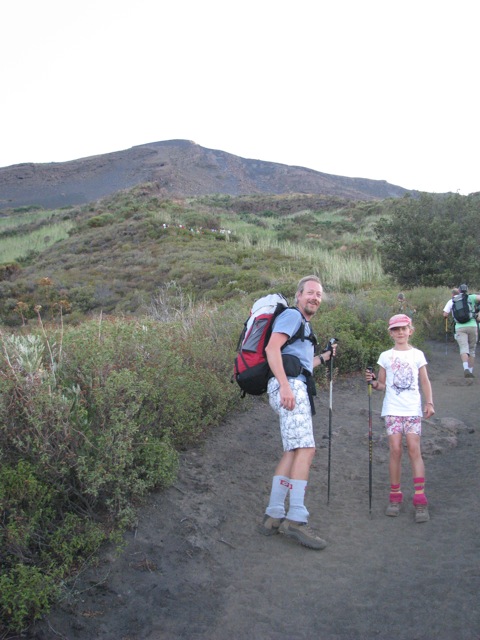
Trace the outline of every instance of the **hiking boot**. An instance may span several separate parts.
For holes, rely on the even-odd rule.
[[[464,373],[464,377],[467,378],[473,378],[475,377],[473,373],[468,370],[465,370]]]
[[[265,513],[262,523],[257,525],[257,529],[262,535],[269,536],[277,534],[280,526],[284,519],[274,518]]]
[[[317,550],[324,549],[327,545],[326,541],[317,536],[313,530],[306,523],[293,521],[286,518],[280,525],[279,532],[286,536],[294,539],[302,545],[309,548]]]
[[[401,506],[401,502],[389,502],[389,503],[384,514],[391,517],[397,517],[400,513]]]
[[[415,521],[416,523],[420,523],[429,521],[430,518],[428,509],[428,505],[424,504],[417,504],[419,505],[415,505]]]

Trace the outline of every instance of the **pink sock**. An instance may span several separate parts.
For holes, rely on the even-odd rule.
[[[403,495],[400,489],[400,484],[392,484],[391,487],[389,501],[395,503],[401,503],[403,500]]]
[[[415,493],[413,497],[413,502],[414,506],[419,505],[427,505],[428,503],[427,499],[424,492],[425,484],[425,478],[421,477],[413,478]]]

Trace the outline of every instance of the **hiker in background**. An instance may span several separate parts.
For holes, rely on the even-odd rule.
[[[477,301],[476,305],[475,306],[475,318],[477,325],[477,343],[479,342],[480,334],[480,301]]]
[[[323,549],[327,544],[308,525],[309,513],[304,503],[305,494],[311,465],[315,454],[315,442],[313,432],[312,415],[314,390],[308,388],[313,382],[313,368],[330,360],[336,349],[335,344],[321,355],[314,356],[314,343],[308,339],[298,340],[284,347],[287,340],[297,332],[302,322],[305,322],[305,339],[313,334],[310,321],[318,310],[322,301],[323,289],[318,277],[311,275],[300,279],[295,296],[295,308],[289,308],[276,318],[266,350],[267,359],[274,377],[269,380],[267,389],[270,406],[279,414],[281,435],[284,453],[274,472],[269,502],[263,520],[258,529],[263,535],[271,535],[279,532],[312,549]],[[286,374],[282,354],[296,356],[307,373],[293,377]],[[289,495],[289,510],[285,513],[285,502]]]
[[[455,332],[455,322],[452,315],[450,319],[450,324],[449,321],[449,314],[444,314],[445,322],[446,344],[448,341],[448,333],[449,329],[451,329],[453,335]],[[460,293],[458,288],[453,288],[451,291],[452,303],[453,305],[453,298]]]
[[[416,312],[416,309],[412,308],[407,301],[406,297],[405,297],[404,293],[400,292],[397,296],[397,304],[393,306],[394,313],[400,314],[400,313],[408,315],[411,319],[413,316]]]
[[[453,298],[460,293],[460,292],[458,288],[454,288],[451,290],[451,294],[452,304],[453,302]]]
[[[470,378],[474,377],[473,371],[477,340],[478,338],[478,327],[475,315],[475,305],[480,302],[480,295],[476,294],[468,294],[468,286],[464,283],[458,288],[458,292],[455,294],[455,289],[452,290],[452,297],[446,304],[443,310],[443,315],[446,319],[451,313],[455,324],[455,330],[454,337],[458,344],[465,377]]]
[[[397,314],[389,319],[389,333],[394,343],[393,348],[380,354],[377,364],[379,365],[378,376],[374,375],[370,369],[366,369],[366,379],[373,389],[385,391],[381,415],[384,419],[389,440],[390,458],[389,462],[390,486],[389,502],[385,514],[392,517],[399,516],[403,499],[401,488],[401,463],[404,434],[412,469],[414,489],[413,504],[415,508],[415,522],[420,523],[429,521],[428,503],[425,493],[425,470],[420,443],[422,419],[421,397],[419,383],[425,399],[423,414],[428,420],[434,413],[432,390],[426,367],[427,363],[424,353],[409,344],[409,339],[414,331],[410,318],[404,314]]]

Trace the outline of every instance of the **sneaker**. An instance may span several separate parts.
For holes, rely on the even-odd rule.
[[[306,523],[293,521],[286,519],[281,524],[279,530],[283,535],[294,539],[302,545],[309,548],[319,550],[324,549],[327,545],[326,541],[317,536],[313,530]]]
[[[473,378],[475,377],[474,374],[467,369],[464,372],[464,377],[467,378]]]
[[[384,514],[391,517],[397,517],[400,513],[401,506],[401,502],[389,502],[389,503]]]
[[[257,525],[257,529],[262,535],[269,536],[277,534],[279,532],[279,528],[283,520],[279,518],[274,518],[265,513],[262,523]]]
[[[416,523],[420,523],[429,521],[430,518],[428,509],[428,505],[422,504],[418,504],[420,505],[415,505],[415,521]]]

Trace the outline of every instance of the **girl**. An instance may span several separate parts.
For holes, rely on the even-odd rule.
[[[389,319],[389,333],[394,342],[393,348],[380,354],[377,364],[379,365],[378,378],[369,370],[366,371],[366,379],[373,389],[386,390],[381,414],[385,421],[386,431],[389,437],[390,460],[389,469],[391,483],[389,501],[386,511],[387,516],[398,517],[403,499],[400,482],[401,470],[402,442],[404,434],[412,468],[414,488],[413,504],[415,508],[415,521],[419,523],[429,521],[428,502],[424,491],[425,485],[425,471],[420,445],[422,412],[419,382],[426,401],[424,406],[423,415],[428,419],[435,413],[433,404],[431,384],[427,372],[425,354],[409,344],[409,339],[414,330],[409,317],[404,314],[397,314]]]

